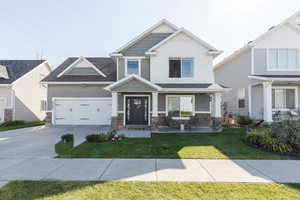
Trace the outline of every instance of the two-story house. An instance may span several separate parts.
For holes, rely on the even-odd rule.
[[[53,124],[86,124],[105,125],[109,124],[116,129],[127,127],[151,127],[156,129],[167,124],[167,119],[171,120],[176,124],[186,123],[191,120],[197,126],[207,126],[216,125],[221,116],[221,94],[229,89],[215,83],[212,63],[214,58],[218,56],[221,52],[185,29],[177,27],[166,20],[162,20],[144,32],[122,47],[111,53],[109,58],[69,58],[64,62],[48,76],[44,80],[48,85],[48,102],[53,102],[48,104],[48,115]]]
[[[219,63],[214,68],[215,76],[218,83],[223,84],[233,89],[223,96],[224,109],[229,112],[239,115],[248,115],[253,118],[258,119],[262,119],[266,122],[271,122],[280,115],[296,116],[299,115],[299,98],[300,64],[299,60],[300,46],[300,11],[278,25],[271,27],[268,31],[246,45]]]

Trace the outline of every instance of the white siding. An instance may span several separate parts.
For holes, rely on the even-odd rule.
[[[214,77],[212,68],[212,63],[213,59],[212,56],[207,55],[208,49],[202,46],[197,42],[192,39],[185,34],[181,33],[168,41],[159,48],[157,50],[157,55],[152,57],[150,61],[150,78],[152,82],[157,83],[209,83],[214,82]],[[174,78],[169,78],[169,57],[185,57],[194,58],[194,78],[180,78],[182,79]]]
[[[40,82],[43,77],[40,75],[47,76],[50,72],[49,67],[45,63],[37,67],[30,72],[24,75],[13,84],[13,89],[15,93],[15,119],[18,120],[35,121],[40,120],[44,120],[46,113],[45,111],[41,111],[41,100],[47,100],[47,88],[41,86]]]

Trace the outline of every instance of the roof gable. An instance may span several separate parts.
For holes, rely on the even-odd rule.
[[[133,92],[141,91],[145,92],[146,91],[158,91],[162,89],[161,87],[141,77],[134,74],[131,75],[126,77],[106,87],[105,89],[111,91]]]
[[[101,76],[106,77],[106,75],[92,63],[85,58],[83,57],[81,57],[76,60],[70,65],[60,73],[56,76],[59,77],[61,77],[63,75],[71,75],[67,73],[73,69],[76,68],[80,68],[84,69],[81,71],[87,71],[87,69],[92,69],[95,73],[90,75],[97,75],[97,74]],[[78,75],[86,75],[88,74],[75,74]],[[77,70],[77,73],[80,71],[80,70]],[[90,70],[89,70],[90,72],[92,71]]]
[[[168,21],[169,20],[163,19],[156,24],[151,27],[136,37],[121,47],[114,52],[116,53],[120,53],[123,51],[124,51],[133,45],[140,40],[144,38],[150,34],[151,33],[155,33],[153,34],[160,33],[172,33],[178,30],[178,27],[177,27],[173,24]],[[168,32],[168,31],[172,31],[173,32]]]
[[[12,83],[26,74],[41,64],[47,61],[43,60],[0,60],[0,65],[5,66],[7,71],[8,79],[4,78],[0,78],[0,84],[10,84]]]
[[[59,77],[57,76],[64,71],[77,60],[78,60],[78,57],[71,57],[67,59],[61,64],[45,78],[41,81],[46,82],[68,82],[72,83],[81,82],[109,82],[116,81],[116,64],[113,60],[112,58],[106,57],[90,57],[84,58],[87,60],[91,63],[98,69],[104,73],[105,73],[106,77],[97,75],[81,76],[83,75],[63,75]],[[81,69],[79,68],[74,68],[77,69]]]
[[[223,52],[217,50],[216,48],[210,45],[196,36],[190,32],[183,28],[180,28],[179,30],[172,34],[168,37],[163,40],[152,47],[147,51],[147,53],[151,53],[151,51],[154,51],[172,39],[180,35],[180,34],[184,34],[185,35],[199,44],[204,47],[211,51],[215,51],[217,55],[218,55]]]

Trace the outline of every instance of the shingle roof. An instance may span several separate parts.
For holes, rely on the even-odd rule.
[[[211,85],[213,84],[205,84],[207,83],[201,84],[189,84],[179,83],[181,84],[175,83],[177,84],[155,84],[158,85],[163,88],[207,88]]]
[[[151,33],[139,41],[138,41],[128,48],[120,52],[125,56],[144,56],[146,51],[160,42],[169,36],[173,34],[171,33]]]
[[[24,75],[25,74],[33,69],[45,61],[46,60],[0,60],[0,65],[5,66],[7,69],[9,79],[0,78],[0,84],[9,84],[13,82]]]
[[[63,75],[59,77],[57,77],[57,76],[79,58],[77,57],[72,57],[68,58],[45,78],[41,81],[50,82],[101,82],[112,81],[116,81],[116,65],[112,58],[106,57],[86,57],[86,59],[96,66],[98,69],[106,75],[106,77],[105,77],[98,75],[88,75],[84,76],[76,75]]]

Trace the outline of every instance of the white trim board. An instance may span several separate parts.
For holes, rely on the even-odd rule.
[[[106,75],[93,64],[88,60],[85,58],[81,56],[65,69],[60,73],[57,76],[58,78],[62,76],[62,75],[68,71],[81,61],[84,61],[90,64],[93,69],[100,75],[104,77],[106,77]]]
[[[125,73],[124,71],[125,75],[124,73],[125,78],[127,76],[129,76],[128,71],[128,60],[134,60],[138,62],[138,75],[141,76],[141,62],[142,58],[140,57],[124,57],[125,71],[124,69]]]
[[[53,82],[49,81],[51,82],[41,82],[43,85],[44,83],[49,85],[53,84],[57,84],[70,85],[85,84],[98,84],[103,85],[101,84],[107,85],[105,84],[110,84],[114,83],[113,81],[109,82],[110,81],[104,82],[98,82],[100,81],[94,82],[93,81],[87,82]]]
[[[111,91],[113,88],[118,86],[126,82],[132,80],[130,79],[135,79],[140,81],[147,85],[156,89],[159,91],[163,89],[159,86],[139,76],[134,74],[130,74],[132,75],[127,76],[112,84],[104,88],[106,90]]]

